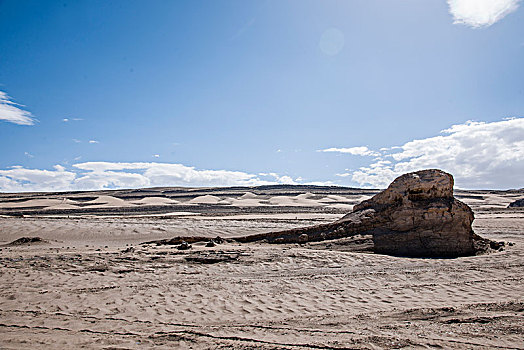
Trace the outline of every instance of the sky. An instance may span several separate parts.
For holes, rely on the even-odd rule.
[[[456,187],[467,189],[504,189],[524,187],[524,8],[520,0],[334,0],[100,1],[34,1],[0,0],[0,192],[85,190],[169,186],[251,186],[280,183],[383,188],[402,173],[436,167],[454,174]]]

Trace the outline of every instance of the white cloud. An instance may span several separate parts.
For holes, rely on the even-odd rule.
[[[44,191],[55,190],[59,191],[71,189],[71,184],[77,175],[74,172],[66,171],[64,167],[56,165],[53,170],[26,169],[20,166],[15,166],[7,170],[0,170],[0,191],[5,192],[38,191]]]
[[[285,175],[277,178],[277,182],[280,184],[288,184],[293,185],[298,183],[289,176]]]
[[[34,155],[33,155],[28,152],[24,152],[24,155],[28,157],[29,158],[34,158]]]
[[[290,176],[286,175],[282,176],[276,173],[272,172],[268,173],[259,173],[258,175],[263,178],[265,177],[270,179],[268,180],[261,179],[264,181],[268,182],[268,184],[289,184],[296,185],[294,184],[299,184],[304,180],[300,177],[299,177],[294,180]]]
[[[81,140],[75,139],[71,139],[76,143],[81,143]]]
[[[74,180],[71,184],[72,188],[81,190],[85,190],[111,188],[129,188],[148,187],[151,185],[151,181],[141,173],[127,172],[121,170],[136,169],[140,169],[140,167],[125,167],[125,163],[106,163],[108,165],[104,166],[104,162],[90,162],[86,163],[80,163],[72,166],[87,172],[79,172]],[[120,171],[114,171],[111,169],[118,170]],[[108,164],[114,164],[111,166]]]
[[[464,24],[476,28],[490,26],[503,18],[510,13],[514,11],[518,8],[520,0],[447,0],[450,12],[453,16],[455,24]]]
[[[155,154],[151,157],[158,158],[161,156],[159,154]]]
[[[380,155],[379,153],[371,150],[368,147],[364,146],[357,146],[359,147],[343,148],[331,148],[320,150],[318,151],[321,152],[333,152],[344,153],[353,155],[364,156],[376,156]]]
[[[100,142],[96,140],[89,140],[88,142],[91,144],[97,144]]]
[[[4,92],[0,91],[0,119],[5,121],[20,125],[34,125],[35,120],[31,113],[18,107],[24,107],[11,101],[9,96]]]
[[[466,188],[519,188],[524,186],[522,174],[524,174],[524,118],[516,118],[492,123],[468,121],[464,124],[454,125],[443,131],[438,136],[411,141],[397,148],[392,149],[391,153],[385,154],[382,159],[351,173],[352,180],[362,185],[377,187],[385,187],[396,177],[404,173],[429,168],[439,168],[454,175],[457,187]]]

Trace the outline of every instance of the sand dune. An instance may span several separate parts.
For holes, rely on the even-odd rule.
[[[485,193],[477,195],[470,195],[458,196],[459,199],[473,208],[482,208],[486,209],[491,208],[505,208],[514,200],[518,198],[522,198],[522,195],[518,195],[512,196],[488,193]]]
[[[295,199],[300,200],[306,199],[310,199],[315,196],[314,194],[310,192],[305,192],[307,193],[300,194],[295,196]]]
[[[203,196],[199,196],[192,199],[188,201],[188,203],[195,204],[217,204],[219,203],[221,199],[218,197],[211,195],[205,195]]]
[[[246,193],[239,197],[239,198],[244,200],[247,199],[260,199],[260,196],[257,195],[251,192],[246,192]]]
[[[150,205],[154,206],[161,205],[166,205],[177,204],[181,202],[169,198],[161,197],[145,197],[139,200],[131,201],[130,203],[138,205]]]
[[[61,204],[64,200],[56,199],[31,199],[31,200],[11,202],[0,202],[0,208],[21,208],[42,207],[47,207]]]
[[[103,195],[96,198],[96,199],[84,202],[84,205],[89,205],[89,207],[93,208],[116,207],[120,207],[133,206],[133,204],[122,199],[111,196]]]
[[[78,202],[67,198],[60,199],[33,199],[24,201],[6,202],[0,202],[0,208],[12,209],[19,208],[40,208],[44,210],[55,209],[78,209],[79,207],[77,206]]]

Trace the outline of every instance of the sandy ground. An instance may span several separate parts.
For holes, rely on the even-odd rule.
[[[524,349],[524,210],[505,208],[509,202],[523,196],[520,192],[458,192],[475,209],[474,231],[490,239],[514,243],[502,252],[480,256],[451,259],[410,259],[360,252],[351,252],[324,244],[280,245],[223,243],[211,248],[197,243],[188,251],[169,246],[141,245],[145,241],[187,235],[231,237],[329,222],[343,215],[346,209],[328,207],[332,205],[351,206],[356,198],[368,198],[370,193],[327,189],[276,189],[265,191],[223,190],[207,193],[178,191],[176,196],[162,197],[160,190],[144,191],[142,197],[125,197],[121,193],[37,194],[0,197],[0,208],[6,208],[0,222],[0,349],[73,348],[118,349],[176,348],[185,349],[389,349],[401,348],[484,349]],[[13,246],[7,243],[24,236],[39,236],[48,242]],[[147,208],[142,212],[125,210],[135,206]],[[61,205],[63,209],[47,209]]]

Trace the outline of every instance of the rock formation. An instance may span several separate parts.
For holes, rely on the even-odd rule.
[[[453,197],[453,177],[449,174],[439,170],[432,169],[406,174],[399,177],[384,191],[365,201],[356,206],[351,214],[345,216],[342,220],[351,220],[352,216],[361,211],[372,211],[375,221],[372,230],[375,252],[395,255],[418,256],[454,256],[471,255],[475,253],[474,240],[474,233],[471,227],[474,217],[472,210],[467,205]]]
[[[402,256],[427,257],[452,257],[476,254],[480,250],[485,250],[490,241],[482,239],[473,232],[471,225],[474,218],[472,210],[465,204],[453,197],[453,176],[438,169],[430,169],[402,175],[393,181],[388,188],[368,200],[362,202],[354,207],[353,211],[334,223],[284,231],[236,238],[239,242],[247,242],[265,240],[270,243],[300,243],[341,238],[359,234],[373,236],[374,252]]]

